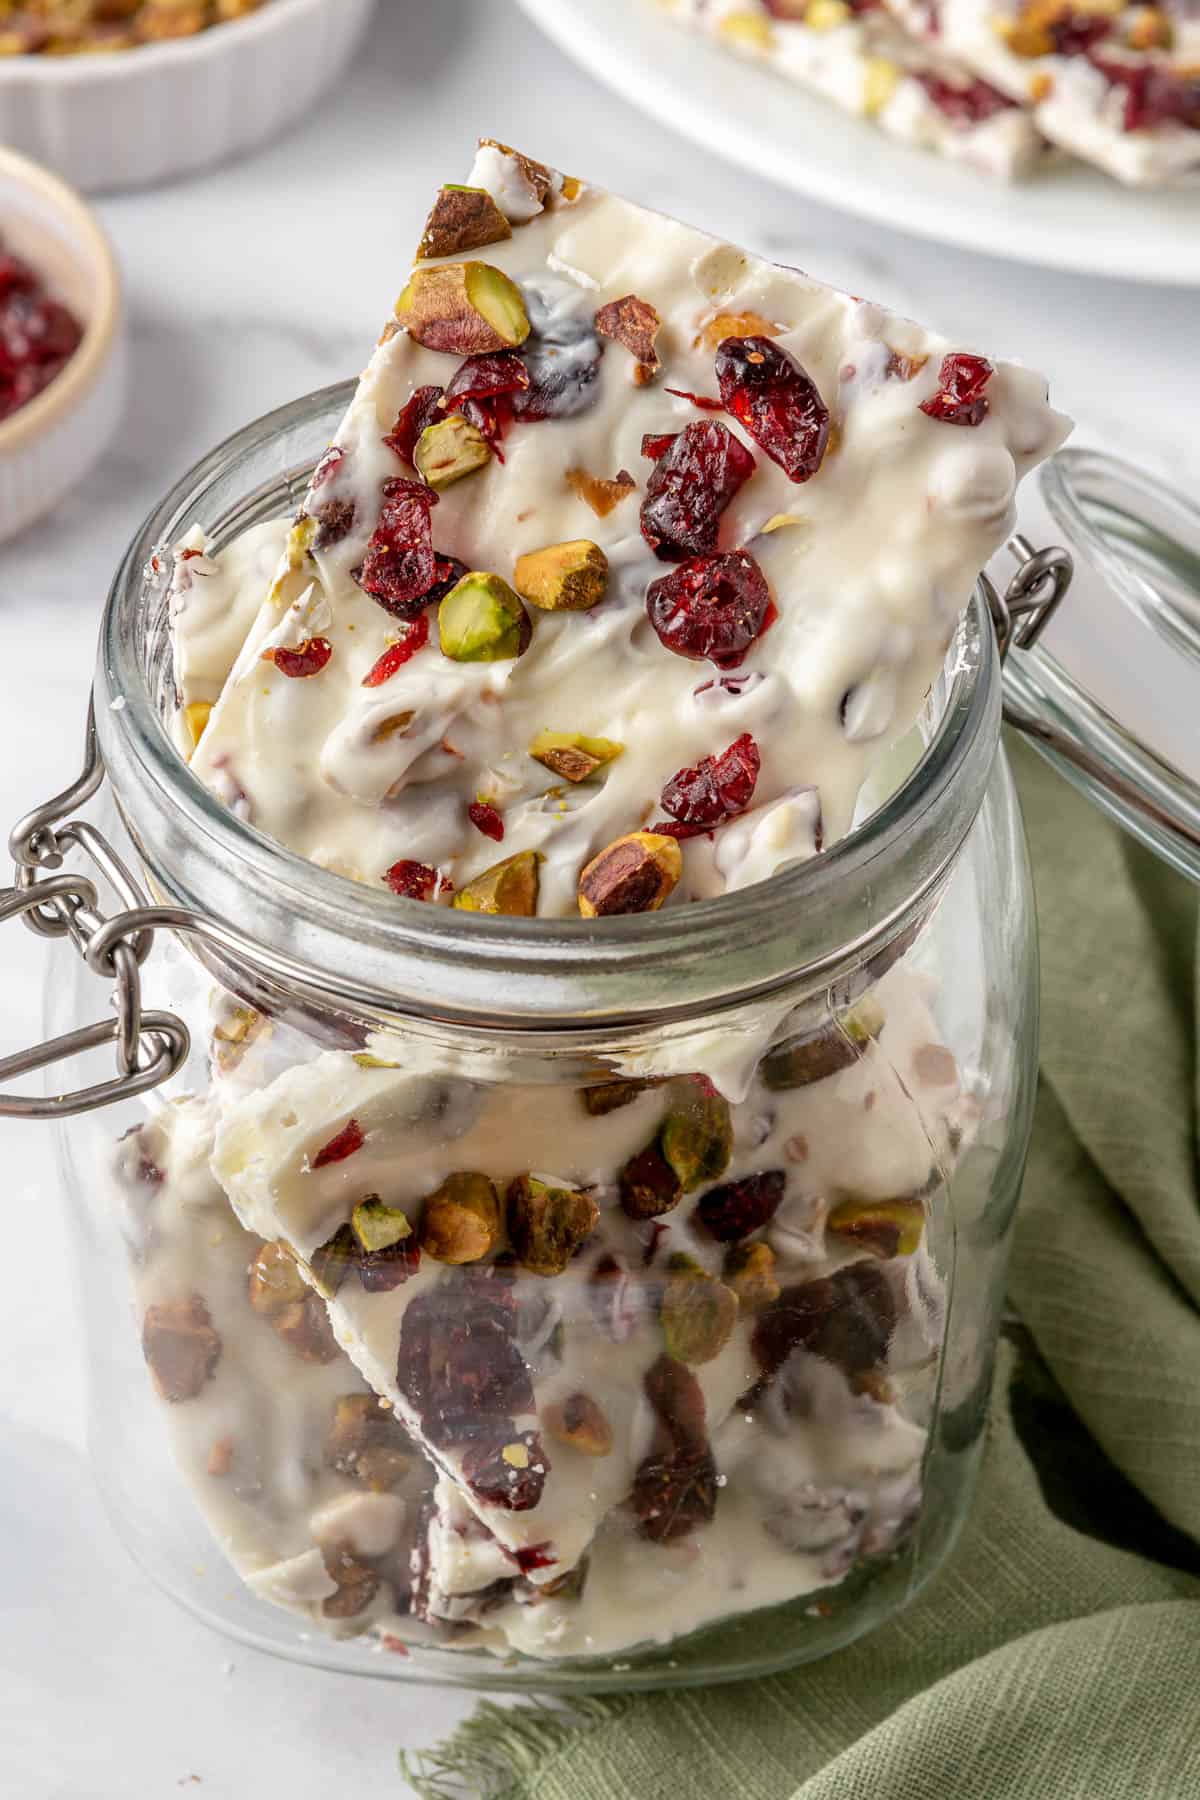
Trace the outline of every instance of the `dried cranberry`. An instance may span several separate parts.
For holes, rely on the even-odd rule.
[[[689,401],[700,409],[717,412],[726,410],[723,400],[695,394],[689,391],[668,387],[663,391]]]
[[[729,553],[695,557],[650,585],[646,598],[647,615],[664,647],[676,654],[694,660],[709,659],[721,669],[737,667],[763,629],[772,602],[767,582],[753,556],[743,548]]]
[[[698,765],[678,771],[664,787],[660,805],[680,824],[705,830],[720,824],[745,810],[753,796],[760,768],[760,753],[753,737],[747,733],[740,737],[718,756],[705,757]]]
[[[10,294],[34,291],[39,285],[38,278],[33,269],[21,258],[0,250],[0,301],[6,300]]]
[[[697,1526],[710,1522],[715,1515],[718,1491],[718,1472],[710,1449],[693,1454],[669,1450],[648,1455],[636,1470],[630,1503],[638,1520],[642,1536],[655,1543],[673,1542],[690,1534]]]
[[[1114,23],[1114,18],[1081,12],[1065,14],[1049,22],[1048,28],[1056,54],[1070,56],[1083,54],[1111,33]]]
[[[497,809],[489,804],[477,801],[468,805],[468,815],[471,822],[483,835],[497,842],[503,841],[505,833],[503,820]]]
[[[6,418],[40,394],[57,377],[79,345],[84,331],[71,311],[46,295],[36,274],[20,259],[0,252],[0,419]]]
[[[328,664],[333,654],[332,645],[323,636],[307,640],[295,647],[277,647],[263,652],[263,660],[271,662],[283,675],[295,679],[310,678],[320,673]]]
[[[359,1251],[355,1260],[355,1266],[363,1290],[370,1292],[383,1292],[392,1291],[402,1285],[419,1270],[421,1252],[414,1238],[410,1238],[381,1250],[370,1252]]]
[[[703,1394],[694,1375],[682,1364],[664,1354],[647,1372],[643,1387],[658,1419],[654,1445],[635,1473],[630,1502],[644,1536],[654,1542],[669,1542],[687,1535],[697,1526],[714,1518],[719,1489],[717,1469],[708,1442]]]
[[[1091,53],[1088,60],[1115,88],[1124,89],[1123,130],[1130,131],[1152,129],[1165,123],[1174,122],[1200,129],[1200,78],[1193,74],[1183,74],[1157,64],[1116,61]]]
[[[443,389],[435,385],[425,385],[417,388],[401,410],[390,433],[382,441],[408,464],[412,465],[416,444],[424,430],[443,416],[441,404]]]
[[[464,1453],[461,1475],[476,1497],[487,1503],[518,1512],[531,1510],[540,1502],[549,1465],[538,1433],[534,1431],[518,1432],[512,1431],[472,1443]]]
[[[404,1312],[396,1378],[401,1392],[419,1415],[425,1435],[437,1446],[468,1442],[485,1435],[494,1438],[497,1428],[507,1430],[512,1415],[535,1410],[529,1369],[515,1342],[517,1312],[510,1288],[503,1282],[467,1279],[460,1282],[444,1281],[434,1292],[421,1295]]]
[[[994,372],[992,365],[984,358],[967,353],[951,353],[944,358],[940,367],[938,391],[930,398],[920,403],[920,410],[932,419],[963,426],[978,426],[990,410],[984,390]]]
[[[314,549],[327,550],[345,539],[353,528],[357,514],[357,505],[353,499],[347,497],[332,499],[312,509],[312,515],[318,522],[318,530],[314,540]]]
[[[686,1365],[663,1353],[644,1376],[644,1391],[660,1425],[673,1445],[682,1449],[699,1450],[707,1444],[706,1408],[702,1389],[696,1377]]]
[[[641,443],[641,454],[648,459],[657,461],[670,447],[675,441],[678,434],[674,433],[665,433],[661,434],[644,434]]]
[[[558,1562],[552,1543],[548,1541],[540,1544],[524,1547],[511,1554],[517,1565],[524,1573],[553,1566]]]
[[[345,1160],[362,1148],[365,1142],[365,1135],[356,1118],[351,1118],[342,1130],[316,1153],[309,1166],[314,1170]]]
[[[1017,104],[985,81],[977,78],[968,82],[954,83],[936,74],[918,72],[916,78],[938,110],[953,123],[963,127],[982,123],[1001,111],[1010,109]]]
[[[448,413],[458,410],[458,403],[463,399],[483,400],[528,389],[530,385],[529,372],[518,353],[510,351],[466,358],[447,384],[441,408]]]
[[[425,598],[437,578],[430,513],[438,498],[432,490],[417,482],[395,479],[384,483],[382,508],[363,563],[353,574],[360,586],[387,610],[401,617],[400,609]]]
[[[829,439],[830,415],[813,380],[797,361],[767,336],[723,339],[716,353],[715,366],[721,397],[727,409],[794,483],[802,483],[818,473]]]
[[[887,1279],[874,1263],[855,1262],[828,1276],[785,1289],[771,1306],[758,1317],[751,1341],[753,1351],[768,1378],[780,1369],[793,1349],[801,1348],[834,1364],[850,1377],[864,1374],[884,1359],[896,1321],[895,1303]]]
[[[382,879],[396,896],[426,901],[434,899],[438,892],[448,886],[437,869],[419,862],[410,860],[400,860],[391,866]]]
[[[773,1216],[783,1198],[787,1177],[783,1170],[773,1170],[723,1184],[710,1190],[700,1198],[695,1215],[713,1237],[722,1242],[733,1242],[745,1237],[767,1224]]]
[[[641,511],[641,528],[644,538],[661,560],[676,561],[713,551],[717,543],[720,516],[756,468],[753,456],[723,423],[697,421],[687,425],[658,459],[647,483]]]
[[[384,684],[422,648],[427,644],[429,636],[429,616],[423,612],[407,626],[405,636],[387,648],[378,659],[361,684],[366,688],[375,688]]]

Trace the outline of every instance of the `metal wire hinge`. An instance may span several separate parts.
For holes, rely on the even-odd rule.
[[[19,822],[9,840],[15,868],[13,886],[0,889],[0,922],[17,917],[39,937],[70,938],[90,967],[113,980],[113,1016],[0,1061],[0,1084],[110,1042],[116,1046],[117,1076],[87,1089],[39,1098],[0,1092],[0,1117],[62,1118],[101,1108],[159,1086],[181,1068],[190,1050],[189,1032],[178,1016],[142,1009],[141,968],[153,943],[153,931],[131,915],[128,930],[120,929],[121,914],[109,919],[100,910],[98,885],[83,873],[63,871],[66,852],[77,849],[90,857],[132,915],[146,906],[146,896],[105,838],[84,820],[64,821],[99,790],[105,774],[96,736],[93,710],[89,707],[83,772],[73,785]]]

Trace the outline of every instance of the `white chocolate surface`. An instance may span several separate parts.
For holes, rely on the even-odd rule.
[[[335,441],[346,457],[318,499],[354,500],[357,524],[340,544],[285,565],[244,646],[192,762],[198,775],[263,830],[310,859],[373,885],[401,858],[435,866],[458,886],[517,850],[542,853],[540,913],[574,913],[579,869],[612,840],[655,819],[660,791],[672,775],[751,731],[763,755],[754,811],[805,785],[819,791],[825,843],[847,830],[861,785],[882,748],[912,725],[979,568],[1012,527],[1015,481],[1063,440],[1068,425],[1045,404],[1044,384],[1031,372],[1000,362],[988,386],[989,414],[977,428],[951,426],[921,414],[950,343],[900,319],[590,187],[571,203],[559,198],[485,256],[524,284],[536,317],[586,333],[598,305],[633,291],[662,315],[660,381],[635,388],[629,352],[610,341],[599,364],[597,404],[573,418],[514,425],[498,461],[444,491],[432,517],[435,548],[510,579],[518,554],[583,536],[605,549],[612,569],[606,598],[591,613],[536,613],[531,647],[517,662],[451,663],[432,643],[378,689],[361,683],[401,629],[352,579],[376,519],[381,483],[405,469],[382,439],[416,385],[447,380],[460,360],[419,348],[402,332],[379,345]],[[713,393],[713,354],[694,340],[714,313],[760,312],[819,386],[841,435],[814,478],[798,486],[755,444],[756,471],[722,517],[719,548],[753,545],[780,617],[751,648],[730,688],[712,665],[667,652],[644,617],[645,588],[669,569],[653,557],[638,530],[638,493],[600,519],[565,481],[571,467],[608,478],[625,468],[644,486],[643,432],[676,431],[703,415],[664,388]],[[581,731],[626,745],[602,778],[565,790],[526,750],[540,729]],[[676,902],[744,885],[719,859],[720,833],[686,842]],[[334,655],[319,675],[295,681],[263,660],[263,652],[325,635]],[[466,821],[466,804],[480,796],[502,812],[506,834],[500,847]],[[787,833],[754,865],[764,875],[812,851],[813,841]],[[877,690],[868,731],[843,729],[841,706],[864,683]],[[886,375],[891,352],[927,361],[909,381]],[[488,151],[474,173],[515,204]],[[797,523],[760,535],[782,513]]]

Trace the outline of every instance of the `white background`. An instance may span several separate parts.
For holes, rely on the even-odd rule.
[[[247,163],[178,186],[100,204],[124,268],[132,318],[133,388],[127,420],[102,466],[50,521],[0,552],[0,816],[4,825],[76,774],[98,613],[120,550],[153,499],[200,454],[240,424],[299,393],[356,372],[404,276],[420,220],[438,182],[464,178],[476,134],[492,135],[944,328],[967,345],[1026,359],[1051,373],[1056,401],[1117,450],[1151,450],[1181,473],[1197,466],[1200,390],[1196,293],[1087,280],[964,255],[841,217],[737,172],[670,136],[561,59],[505,0],[384,0],[373,39],[345,89],[290,137]],[[83,1454],[83,1353],[71,1328],[67,1216],[54,1179],[48,1127],[0,1123],[0,1263],[7,1300],[0,1368],[0,1794],[22,1800],[229,1800],[407,1793],[396,1771],[396,1747],[433,1741],[470,1708],[462,1696],[321,1674],[273,1661],[219,1640],[152,1589],[112,1538],[92,1494]],[[0,1033],[5,1051],[38,1036],[45,949],[10,924],[0,945]]]

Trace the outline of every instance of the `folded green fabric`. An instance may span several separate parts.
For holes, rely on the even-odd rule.
[[[1014,749],[1036,874],[1043,960],[1042,1068],[1034,1140],[1018,1225],[1009,1292],[1022,1323],[1005,1335],[977,1501],[957,1551],[916,1604],[875,1633],[825,1660],[776,1677],[716,1689],[588,1700],[563,1709],[482,1705],[449,1744],[405,1764],[419,1794],[488,1796],[490,1800],[626,1800],[685,1794],[703,1800],[1193,1800],[1200,1787],[1200,1293],[1200,1189],[1197,1178],[1197,895],[1018,745]]]

